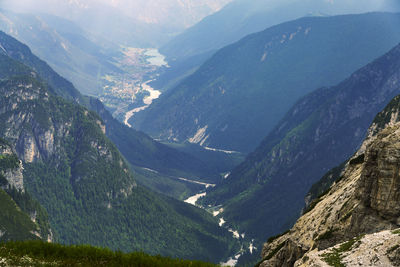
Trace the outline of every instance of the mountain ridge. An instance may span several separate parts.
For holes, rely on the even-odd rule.
[[[364,266],[373,266],[378,263],[387,266],[397,266],[399,262],[398,238],[398,230],[394,231],[400,226],[398,219],[399,187],[398,177],[394,175],[398,158],[397,154],[399,142],[399,96],[397,96],[377,115],[368,130],[368,135],[359,149],[345,164],[343,170],[332,186],[309,207],[291,230],[275,239],[271,238],[263,247],[263,261],[259,266],[323,266],[335,264],[344,265],[356,261]],[[384,242],[373,241],[374,238],[384,238]],[[368,242],[372,243],[375,248],[372,252],[371,243],[368,248]],[[357,252],[357,247],[364,247],[361,252]]]
[[[3,58],[8,61],[7,56],[11,56],[16,61],[20,63],[18,68],[10,69],[4,68],[2,72],[11,75],[30,74],[31,70],[20,64],[24,64],[32,68],[37,72],[38,76],[44,80],[50,85],[49,90],[62,97],[82,105],[98,113],[101,118],[104,122],[106,130],[106,134],[117,146],[121,152],[131,165],[141,167],[149,168],[157,171],[165,176],[184,177],[213,182],[220,178],[219,173],[226,171],[216,166],[211,166],[198,157],[177,150],[155,141],[145,134],[123,125],[112,116],[98,99],[84,96],[74,87],[72,83],[62,77],[48,66],[47,63],[41,60],[31,53],[30,49],[15,39],[7,35],[3,32],[0,32],[0,43],[5,50],[0,50],[0,53],[7,55]],[[185,196],[194,192],[192,188],[188,187],[181,181],[185,189],[178,194]]]
[[[330,17],[310,17],[284,23],[267,29],[261,32],[247,36],[238,42],[225,47],[217,52],[193,74],[188,77],[177,86],[166,92],[147,109],[137,114],[131,119],[132,125],[158,139],[179,142],[192,142],[219,149],[247,152],[252,151],[279,121],[295,102],[299,98],[317,88],[336,84],[361,67],[388,51],[400,41],[399,32],[385,25],[399,24],[399,14],[383,13],[370,13],[359,15],[345,15]],[[367,44],[367,40],[379,40]]]
[[[71,96],[67,100],[59,96],[56,92],[64,88],[48,86],[39,74],[47,74],[46,78],[62,78],[53,72],[46,72],[47,65],[36,65],[37,72],[8,57],[4,53],[0,55],[1,61],[2,79],[0,83],[1,101],[0,118],[0,136],[6,138],[15,148],[24,165],[24,184],[28,192],[33,195],[48,212],[51,228],[54,234],[54,240],[65,244],[88,243],[98,246],[107,246],[115,250],[142,250],[149,253],[217,262],[226,258],[237,245],[231,234],[225,229],[219,227],[216,219],[206,212],[190,205],[155,193],[138,184],[128,164],[112,142],[105,135],[108,126],[97,113],[77,104]],[[25,58],[18,47],[6,46],[3,33],[0,43],[9,51],[18,51],[13,54],[19,59],[39,60],[35,57]]]
[[[400,92],[399,82],[400,46],[398,45],[385,55],[355,72],[346,80],[336,86],[326,89],[321,89],[301,99],[297,103],[270,135],[265,138],[262,144],[218,186],[209,190],[201,203],[205,206],[210,205],[222,205],[224,210],[219,216],[230,222],[248,235],[268,237],[279,233],[287,229],[294,222],[303,206],[303,199],[310,187],[330,169],[340,164],[351,156],[363,140],[364,135],[375,115],[396,95]]]

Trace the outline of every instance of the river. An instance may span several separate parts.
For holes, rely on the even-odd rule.
[[[140,84],[141,90],[139,91],[145,91],[149,93],[149,95],[144,97],[143,100],[144,105],[140,107],[135,108],[126,112],[124,120],[124,124],[130,127],[133,126],[129,123],[129,119],[133,117],[137,113],[144,110],[149,107],[155,99],[159,98],[162,92],[153,88],[148,84],[154,80],[149,80]],[[154,66],[161,67],[165,66],[169,68],[168,63],[163,55],[159,53],[158,49],[152,48],[147,50],[143,53],[145,54],[147,63]]]
[[[146,105],[139,107],[138,107],[128,111],[125,115],[124,122],[124,124],[130,127],[132,127],[133,126],[129,123],[129,119],[131,118],[137,113],[144,110],[150,106],[152,104],[153,100],[158,99],[161,94],[161,92],[155,89],[147,84],[154,80],[150,80],[141,84],[141,89],[142,91],[146,91],[150,94],[149,95],[143,98],[143,103]]]

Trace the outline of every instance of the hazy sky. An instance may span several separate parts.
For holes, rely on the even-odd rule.
[[[232,0],[0,0],[0,7],[21,12],[42,12],[70,18],[76,15],[81,15],[83,11],[96,10],[100,13],[108,13],[113,9],[121,13],[134,19],[148,23],[159,23],[174,24],[179,27],[181,23],[185,27],[190,26],[200,20],[204,17],[218,10]]]
[[[19,12],[35,11],[44,12],[66,17],[72,17],[85,10],[97,10],[102,13],[110,10],[110,5],[114,9],[137,20],[149,23],[158,23],[181,24],[187,27],[198,21],[205,16],[210,14],[218,10],[231,1],[239,1],[258,2],[254,0],[0,0],[0,7],[21,11]],[[366,10],[379,10],[390,2],[394,5],[400,5],[400,0],[318,0],[322,2],[329,2],[334,5],[354,5],[355,3]],[[306,0],[264,0],[266,6],[285,5],[292,2],[297,2],[301,1],[310,2]]]
[[[323,12],[328,14],[355,13],[380,10],[384,7],[391,5],[400,7],[400,0],[0,0],[0,8],[9,9],[20,12],[41,12],[63,17],[71,20],[89,31],[99,34],[109,35],[111,31],[120,30],[119,38],[129,35],[131,30],[136,30],[138,36],[152,40],[158,43],[180,33],[186,28],[194,24],[206,16],[218,10],[228,3],[233,1],[248,2],[255,10],[250,8],[246,11],[250,17],[253,13],[262,12],[277,6],[283,7],[290,12],[291,3],[304,4],[308,6],[320,6],[325,2]],[[332,8],[326,7],[326,2],[331,4]],[[141,24],[149,25],[153,28],[147,28]],[[394,10],[385,8],[382,10]],[[311,10],[317,12],[323,10]]]

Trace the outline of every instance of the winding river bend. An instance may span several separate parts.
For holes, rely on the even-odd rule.
[[[153,100],[158,98],[161,94],[161,92],[155,89],[147,84],[154,80],[150,80],[141,84],[141,89],[142,91],[146,91],[150,94],[149,95],[143,98],[143,103],[146,105],[139,107],[135,108],[129,111],[125,114],[124,123],[126,125],[130,127],[132,127],[133,126],[129,123],[129,119],[133,117],[136,113],[144,110],[150,106],[152,104]]]
[[[242,247],[236,254],[229,258],[226,262],[222,262],[221,265],[226,266],[235,266],[240,258],[247,249],[242,246]],[[226,222],[223,217],[219,217],[219,227],[226,227],[227,230],[232,233],[233,237],[239,240],[245,238],[245,233],[240,233],[237,231],[225,226]],[[197,200],[202,197],[206,196],[206,192],[202,190],[198,193],[184,200],[184,202],[188,203],[201,208],[206,209],[200,205],[196,205]],[[178,178],[181,180],[198,184],[204,185],[206,189],[211,186],[212,188],[216,184],[209,184],[188,179],[184,178]],[[252,255],[257,248],[253,245],[255,240],[252,240],[249,245],[248,249]],[[223,213],[224,209],[223,207],[219,207],[219,209],[213,211],[212,214],[215,217]]]
[[[137,113],[144,110],[149,107],[155,99],[159,98],[162,91],[156,90],[148,84],[154,80],[149,80],[140,84],[141,89],[140,91],[148,92],[150,94],[143,98],[144,105],[133,109],[128,111],[125,115],[124,124],[130,127],[133,126],[129,123],[129,119],[133,117]],[[169,67],[167,62],[162,54],[159,53],[158,49],[147,49],[144,55],[147,57],[146,60],[149,65],[160,67]]]

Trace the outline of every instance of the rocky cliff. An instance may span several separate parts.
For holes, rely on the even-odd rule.
[[[47,214],[43,207],[26,192],[24,188],[23,163],[17,156],[15,150],[10,143],[0,137],[0,207],[1,211],[0,218],[0,241],[34,239],[41,239],[51,242],[53,238],[50,228]]]
[[[263,260],[260,266],[323,266],[327,264],[333,266],[353,266],[355,261],[363,266],[400,266],[399,256],[400,254],[398,232],[394,230],[400,227],[400,123],[398,117],[399,112],[400,98],[396,97],[376,118],[368,132],[368,136],[361,147],[347,163],[339,178],[328,191],[311,203],[305,211],[303,215],[289,232],[279,237],[271,238],[264,246],[262,254]],[[380,232],[390,229],[394,232]],[[368,257],[375,253],[375,257]],[[334,265],[335,262],[343,265]],[[358,262],[354,259],[358,257]]]
[[[4,140],[0,138],[0,177],[7,179],[2,181],[2,187],[10,185],[18,190],[24,191],[23,182],[23,173],[22,175],[23,168],[22,164],[15,154],[15,153],[11,146]]]

